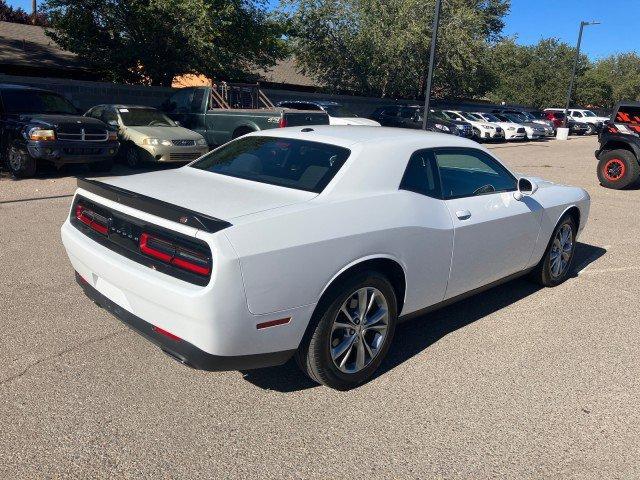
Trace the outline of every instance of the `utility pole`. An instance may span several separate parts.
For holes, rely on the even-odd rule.
[[[590,25],[596,25],[601,23],[597,21],[585,22],[587,21],[581,21],[580,26],[578,40],[577,42],[575,58],[571,77],[567,97],[566,106],[564,112],[565,117],[563,121],[563,127],[567,128],[566,127],[568,122],[568,111],[570,107],[571,98],[575,80],[575,76],[579,59],[580,50],[584,27]]]
[[[430,49],[429,68],[427,78],[427,83],[425,93],[425,98],[423,120],[422,127],[423,131],[427,129],[427,118],[429,114],[431,90],[436,51],[437,36],[442,0],[436,0],[433,23],[432,30],[432,35]]]
[[[32,23],[34,24],[36,23],[37,5],[37,0],[32,0]]]

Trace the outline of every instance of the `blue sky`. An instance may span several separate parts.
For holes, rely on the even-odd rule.
[[[527,44],[536,43],[540,38],[557,37],[573,46],[577,40],[579,24],[581,20],[600,20],[602,25],[586,27],[581,50],[592,59],[598,59],[613,53],[619,53],[633,50],[638,51],[638,43],[632,34],[637,30],[640,19],[640,0],[511,0],[511,12],[505,20],[506,26],[503,34],[517,36],[518,43]],[[31,0],[8,0],[7,4],[30,10]],[[268,0],[269,5],[276,7],[279,0]]]

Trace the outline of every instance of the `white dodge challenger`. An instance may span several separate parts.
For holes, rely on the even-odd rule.
[[[590,200],[586,190],[514,175],[490,152],[473,141],[450,135],[379,127],[323,126],[259,131],[230,142],[182,168],[101,180],[80,180],[68,219],[62,227],[62,239],[79,283],[90,298],[184,364],[207,370],[248,369],[282,364],[295,355],[299,366],[314,380],[339,390],[354,387],[372,376],[388,351],[399,319],[415,316],[527,272],[544,286],[556,286],[569,276],[577,237],[587,222]]]

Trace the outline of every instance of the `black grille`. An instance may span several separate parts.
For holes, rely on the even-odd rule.
[[[62,149],[62,150],[65,155],[71,155],[69,156],[78,155],[98,155],[103,154],[103,149],[99,148],[83,147],[66,147]]]
[[[173,139],[175,140],[171,140],[173,145],[178,146],[195,146],[195,140],[181,139]]]
[[[64,141],[106,141],[108,138],[108,134],[107,130],[97,127],[92,126],[72,125],[66,124],[58,127],[56,133],[57,139]]]
[[[517,133],[526,133],[526,132],[525,128],[522,127],[517,129]]]

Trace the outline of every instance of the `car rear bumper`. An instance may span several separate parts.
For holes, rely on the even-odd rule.
[[[193,368],[212,371],[231,370],[245,370],[280,365],[289,360],[296,351],[291,350],[250,355],[228,356],[220,356],[211,354],[180,338],[162,333],[162,330],[134,315],[112,301],[89,284],[81,275],[75,272],[76,280],[83,290],[84,294],[101,307],[106,310],[133,330],[158,346],[161,350],[180,362]]]
[[[34,158],[47,161],[52,162],[58,165],[67,164],[81,164],[97,162],[113,158],[116,156],[119,148],[119,142],[115,141],[107,142],[57,141],[29,141],[27,144],[27,149],[30,155]]]
[[[181,344],[188,347],[186,351],[170,350],[183,362],[207,369],[250,368],[246,365],[271,366],[285,355],[281,352],[296,350],[313,312],[314,305],[295,307],[258,315],[249,312],[238,257],[226,236],[220,232],[210,234],[198,229],[196,237],[202,237],[210,245],[214,258],[214,270],[208,285],[196,285],[154,269],[153,265],[141,264],[97,242],[78,229],[67,219],[61,229],[62,240],[73,269],[86,281],[85,291],[95,290],[115,305],[110,311],[127,323],[133,322],[146,336],[155,327],[181,339]],[[98,197],[87,191],[81,190],[83,196],[113,209],[117,204],[119,212],[139,218],[150,225],[172,229],[186,235],[197,230]],[[198,360],[192,360],[191,347],[203,352]],[[287,321],[276,326],[264,325],[283,318]],[[97,302],[106,307],[108,302],[103,300]],[[236,361],[240,367],[232,367]],[[205,362],[202,358],[216,361]]]

